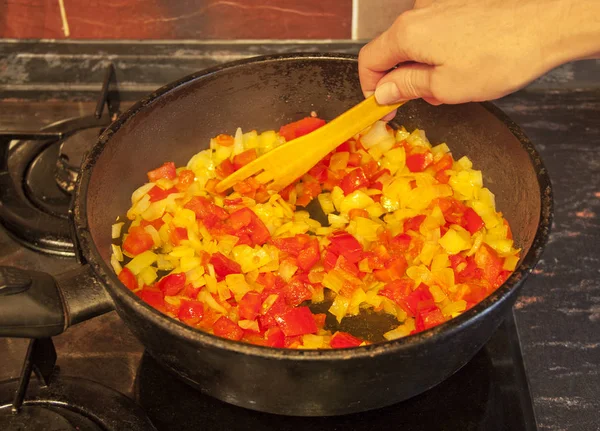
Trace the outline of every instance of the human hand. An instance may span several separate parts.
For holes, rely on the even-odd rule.
[[[366,96],[374,92],[379,103],[388,104],[403,100],[422,98],[432,104],[452,104],[496,99],[517,90],[563,62],[600,52],[598,42],[600,2],[593,0],[417,0],[414,9],[401,14],[388,30],[362,48],[359,57],[359,72],[362,89]]]

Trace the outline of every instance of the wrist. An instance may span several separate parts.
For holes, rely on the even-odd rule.
[[[545,13],[540,15],[544,21],[545,31],[541,32],[543,48],[550,69],[568,62],[589,58],[597,58],[600,54],[600,2],[596,0],[547,0],[540,5],[545,8]]]

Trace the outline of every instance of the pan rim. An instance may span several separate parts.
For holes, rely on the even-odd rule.
[[[553,215],[553,196],[550,178],[538,151],[519,126],[491,102],[481,102],[477,103],[504,124],[527,152],[537,177],[541,197],[538,227],[529,251],[507,281],[477,305],[458,316],[431,329],[398,339],[350,349],[312,350],[280,349],[243,343],[222,338],[189,326],[154,309],[121,284],[114,272],[103,260],[88,229],[87,212],[87,193],[94,166],[111,136],[139,112],[166,94],[193,81],[206,79],[222,71],[256,64],[286,61],[301,61],[324,60],[348,62],[356,64],[358,56],[350,54],[328,53],[300,53],[283,54],[253,57],[223,64],[193,73],[160,88],[140,100],[122,114],[105,130],[84,160],[78,182],[75,189],[73,211],[77,237],[83,255],[110,294],[118,297],[145,319],[167,330],[173,335],[190,342],[243,354],[286,360],[342,360],[396,353],[418,345],[425,345],[449,337],[481,319],[492,310],[495,303],[507,300],[514,295],[538,262],[548,241]]]

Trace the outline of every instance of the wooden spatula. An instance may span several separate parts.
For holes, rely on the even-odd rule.
[[[341,144],[378,120],[399,107],[405,102],[388,105],[379,105],[373,95],[362,102],[355,106],[320,128],[304,136],[292,140],[272,150],[238,170],[217,184],[216,191],[221,193],[247,178],[256,175],[256,180],[261,184],[266,185],[267,189],[278,191],[284,188],[299,178],[307,172],[323,158]]]

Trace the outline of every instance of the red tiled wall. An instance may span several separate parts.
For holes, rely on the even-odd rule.
[[[217,0],[62,0],[70,39],[330,39],[349,39],[351,35],[352,0],[239,0],[235,1]],[[60,0],[0,0],[0,38],[67,38],[61,17]]]

